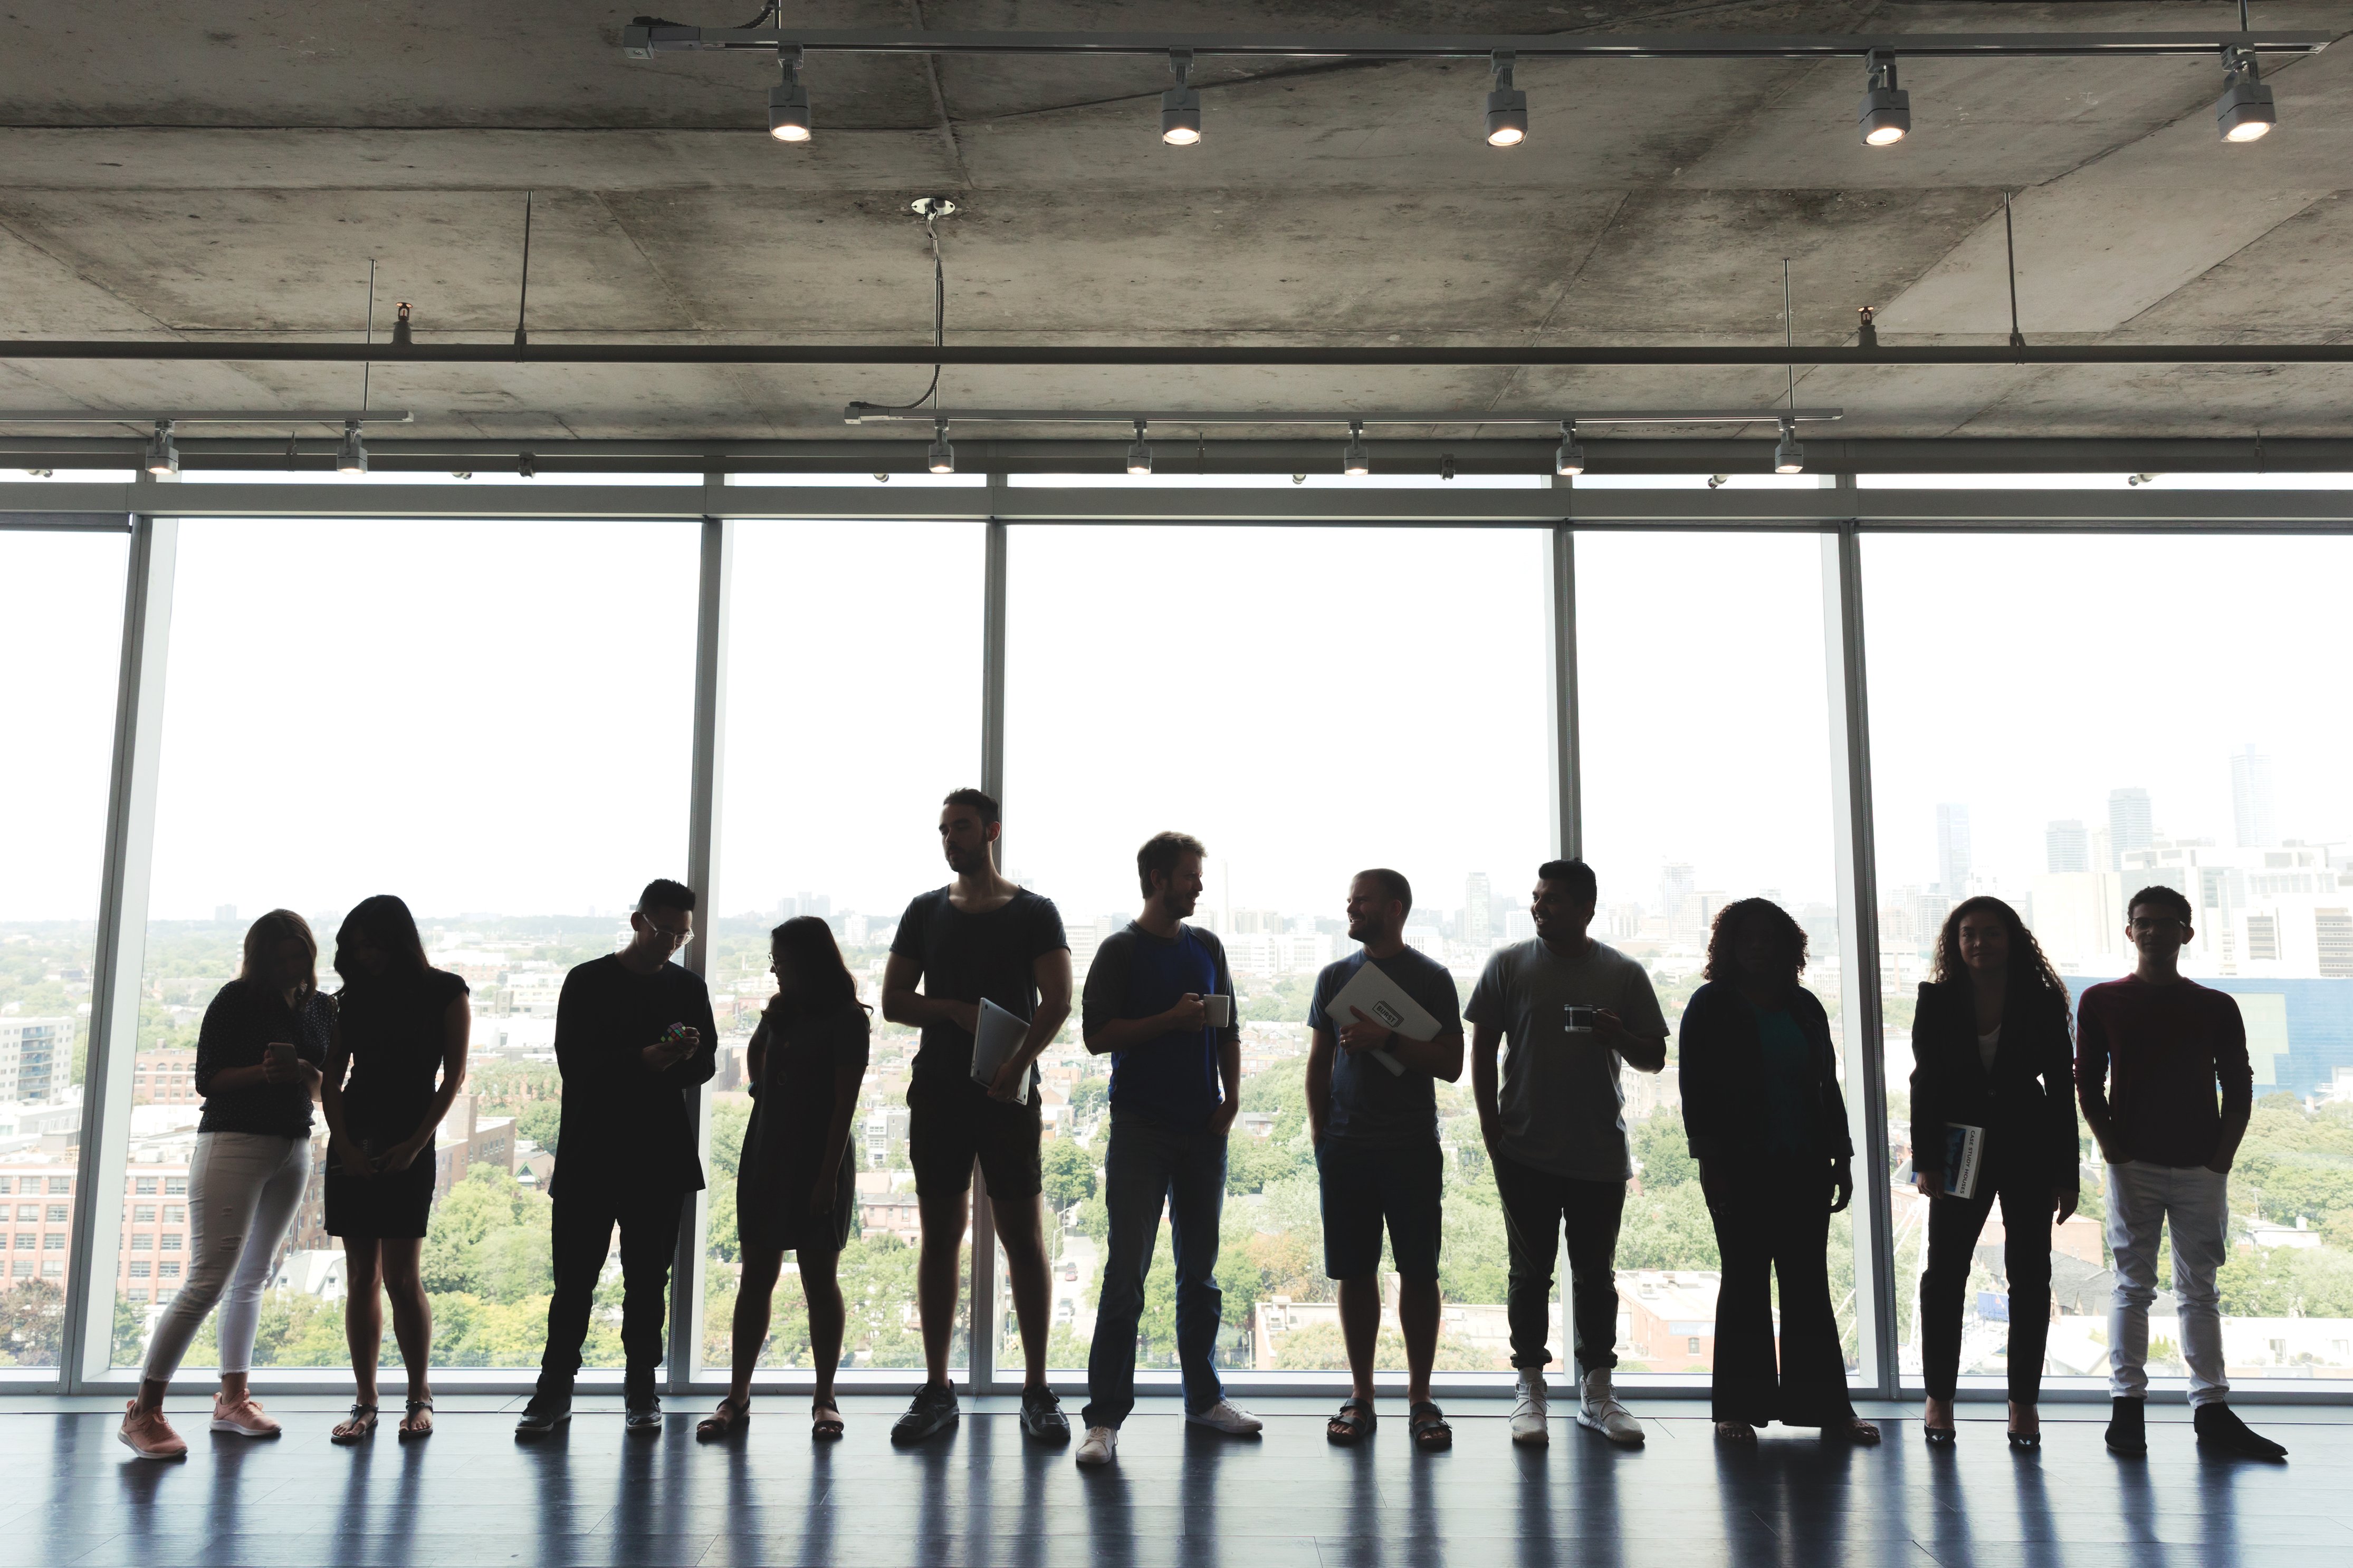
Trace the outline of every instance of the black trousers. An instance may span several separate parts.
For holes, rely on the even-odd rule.
[[[1989,1149],[1973,1198],[1936,1197],[1930,1200],[1926,1268],[1919,1286],[1925,1386],[1929,1396],[1949,1401],[1956,1390],[1962,1339],[1965,1296],[1977,1242],[1997,1195],[2003,1211],[2005,1264],[2009,1288],[2008,1391],[2010,1399],[2026,1406],[2037,1403],[2047,1338],[2052,1290],[2051,1237],[2053,1196],[2048,1178],[2003,1158],[1999,1148]]]
[[[552,1245],[554,1288],[549,1309],[548,1333],[538,1385],[540,1394],[568,1396],[581,1362],[598,1280],[618,1225],[624,1290],[622,1332],[628,1391],[651,1393],[655,1371],[664,1361],[666,1297],[686,1194],[668,1186],[648,1191],[583,1184],[560,1186],[553,1198]]]
[[[1715,1161],[1703,1162],[1703,1185],[1719,1244],[1723,1272],[1716,1311],[1712,1402],[1715,1420],[1761,1426],[1777,1419],[1792,1426],[1842,1427],[1853,1415],[1827,1271],[1827,1237],[1833,1183],[1829,1161],[1745,1159],[1736,1169]],[[1778,1277],[1780,1314],[1778,1370],[1771,1287]]]
[[[1614,1368],[1617,1312],[1614,1257],[1626,1189],[1624,1182],[1583,1180],[1541,1172],[1503,1156],[1493,1162],[1505,1224],[1508,1249],[1507,1322],[1514,1368],[1541,1368],[1550,1362],[1548,1330],[1560,1238],[1565,1238],[1570,1265],[1572,1347],[1579,1372]]]

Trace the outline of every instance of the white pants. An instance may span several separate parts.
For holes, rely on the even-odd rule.
[[[310,1139],[227,1131],[199,1133],[188,1176],[192,1256],[187,1279],[158,1321],[142,1373],[147,1381],[169,1382],[207,1313],[218,1302],[218,1368],[224,1374],[248,1373],[258,1324],[260,1296],[270,1276],[277,1251],[304,1195],[311,1163]]]
[[[2180,1351],[2189,1371],[2189,1400],[2193,1406],[2221,1402],[2228,1394],[2216,1273],[2226,1259],[2228,1177],[2201,1166],[2174,1167],[2137,1162],[2107,1165],[2107,1242],[2114,1256],[2115,1283],[2109,1322],[2113,1396],[2146,1399],[2148,1310],[2156,1296],[2161,1232],[2171,1230],[2171,1270],[2181,1338]]]

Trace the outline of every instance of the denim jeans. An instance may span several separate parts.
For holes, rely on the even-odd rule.
[[[1588,1371],[1614,1369],[1618,1303],[1613,1260],[1626,1192],[1625,1181],[1590,1181],[1543,1172],[1502,1156],[1491,1160],[1504,1214],[1508,1252],[1507,1321],[1514,1367],[1524,1370],[1543,1368],[1552,1360],[1548,1339],[1557,1256],[1565,1239],[1571,1276],[1570,1347],[1580,1378]]]
[[[2228,1395],[2217,1282],[2218,1268],[2227,1260],[2227,1176],[2200,1166],[2173,1167],[2137,1161],[2107,1164],[2107,1239],[2116,1268],[2109,1326],[2113,1397],[2146,1399],[2148,1310],[2155,1298],[2161,1231],[2170,1227],[2173,1282],[2179,1315],[2180,1351],[2189,1371],[2189,1402],[2194,1406],[2221,1402]]]
[[[1227,1139],[1206,1131],[1178,1131],[1113,1112],[1105,1158],[1105,1197],[1109,1218],[1108,1251],[1088,1368],[1090,1401],[1082,1416],[1085,1426],[1118,1428],[1133,1408],[1137,1331],[1165,1199],[1168,1212],[1176,1272],[1175,1327],[1187,1411],[1206,1412],[1224,1396],[1211,1360],[1220,1319],[1221,1294],[1214,1279],[1226,1172]]]

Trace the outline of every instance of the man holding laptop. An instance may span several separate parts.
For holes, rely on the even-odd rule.
[[[1572,1344],[1580,1376],[1578,1423],[1625,1447],[1642,1443],[1642,1428],[1611,1394],[1617,1310],[1614,1253],[1631,1163],[1622,1109],[1621,1063],[1654,1075],[1664,1068],[1667,1029],[1646,972],[1637,961],[1588,936],[1598,901],[1595,874],[1582,860],[1565,859],[1540,866],[1530,900],[1535,937],[1493,954],[1464,1012],[1471,1024],[1474,1096],[1504,1214],[1509,1258],[1507,1313],[1514,1363],[1521,1375],[1511,1425],[1513,1442],[1535,1447],[1547,1442],[1546,1364],[1556,1259],[1565,1236],[1571,1273]],[[1507,1038],[1511,1048],[1498,1075],[1498,1046]]]
[[[1020,1419],[1028,1436],[1067,1441],[1070,1427],[1046,1379],[1051,1291],[1041,1212],[1040,1113],[1033,1063],[1068,1017],[1071,988],[1070,955],[1062,924],[1053,902],[1002,877],[994,858],[1002,826],[997,802],[979,789],[958,789],[945,797],[937,829],[955,882],[914,898],[896,928],[883,984],[884,1017],[922,1029],[909,1091],[909,1144],[922,1224],[917,1296],[929,1377],[891,1434],[895,1444],[921,1441],[957,1425],[961,1415],[947,1373],[973,1170],[981,1168],[1003,1247],[1027,1365]],[[985,1085],[974,1078],[976,1050],[989,1005],[1028,1026]]]
[[[1102,942],[1086,977],[1082,1031],[1090,1054],[1113,1056],[1105,1167],[1108,1253],[1089,1363],[1085,1434],[1075,1458],[1090,1468],[1113,1463],[1120,1426],[1133,1408],[1136,1333],[1166,1199],[1176,1271],[1175,1324],[1187,1421],[1234,1436],[1256,1435],[1263,1424],[1227,1401],[1212,1362],[1222,1300],[1214,1278],[1226,1175],[1227,1137],[1240,1106],[1240,1029],[1226,956],[1215,933],[1186,923],[1202,892],[1205,847],[1189,835],[1163,831],[1146,841],[1136,856],[1144,907],[1136,920]]]
[[[1340,1321],[1352,1375],[1352,1394],[1327,1425],[1327,1440],[1345,1447],[1371,1435],[1376,1424],[1374,1373],[1382,1302],[1377,1277],[1385,1220],[1399,1282],[1398,1311],[1409,1366],[1409,1428],[1417,1451],[1450,1448],[1452,1435],[1430,1389],[1440,1311],[1439,1274],[1443,1157],[1439,1141],[1434,1083],[1459,1080],[1464,1058],[1456,984],[1445,967],[1405,944],[1402,933],[1412,899],[1409,882],[1394,869],[1361,871],[1351,882],[1345,908],[1348,937],[1363,948],[1321,971],[1308,1015],[1312,1046],[1306,1069],[1306,1107],[1319,1172],[1326,1273],[1336,1281]]]

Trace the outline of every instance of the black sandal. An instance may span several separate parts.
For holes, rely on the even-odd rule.
[[[378,1423],[379,1407],[372,1404],[354,1404],[351,1408],[349,1418],[331,1431],[331,1441],[338,1446],[354,1446],[374,1436]]]
[[[1420,1452],[1439,1452],[1451,1449],[1452,1436],[1451,1426],[1446,1422],[1439,1406],[1431,1402],[1425,1401],[1409,1406],[1409,1430],[1414,1447]]]
[[[410,1422],[421,1412],[430,1415],[435,1409],[434,1401],[429,1397],[422,1399],[410,1399],[406,1402],[406,1415],[396,1429],[399,1442],[427,1439],[433,1435],[434,1427],[431,1422],[420,1429],[411,1427]]]
[[[1926,1445],[1932,1447],[1954,1447],[1957,1444],[1957,1426],[1938,1427],[1923,1424],[1923,1433]]]
[[[713,1414],[702,1419],[694,1429],[697,1442],[720,1440],[731,1436],[748,1425],[752,1415],[747,1401],[740,1401],[731,1394],[723,1398]]]
[[[812,1401],[812,1439],[818,1441],[836,1441],[843,1437],[845,1427],[837,1405]],[[829,1410],[833,1412],[830,1416],[820,1413]]]
[[[1339,1414],[1327,1422],[1327,1441],[1336,1446],[1352,1446],[1372,1435],[1377,1419],[1371,1402],[1352,1397],[1343,1402]]]

